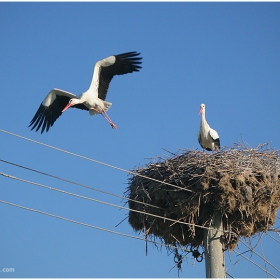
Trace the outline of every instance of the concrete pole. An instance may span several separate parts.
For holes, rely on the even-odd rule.
[[[206,274],[206,278],[226,278],[225,271],[225,264],[223,248],[221,237],[223,227],[222,226],[221,213],[216,211],[213,215],[212,221],[209,225],[212,229],[204,229],[204,244],[205,256]]]

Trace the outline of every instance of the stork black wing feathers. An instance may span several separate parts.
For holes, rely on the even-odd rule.
[[[46,133],[52,125],[53,125],[57,118],[62,114],[61,112],[64,105],[65,107],[69,100],[69,97],[63,96],[56,96],[56,97],[52,104],[48,107],[41,104],[30,123],[29,127],[32,126],[31,130],[33,130],[35,127],[37,132],[41,127],[41,132],[42,134],[46,128]]]
[[[100,74],[99,82],[98,97],[103,100],[105,100],[109,86],[110,83],[112,79],[115,75],[121,75],[139,71],[142,67],[140,66],[142,57],[139,57],[140,53],[134,52],[126,52],[128,53],[118,54],[120,55],[115,55],[115,63],[107,67],[101,67]]]
[[[41,127],[41,133],[45,132],[44,131],[48,132],[49,129],[60,116],[62,113],[63,108],[66,106],[70,99],[69,97],[56,95],[56,97],[52,104],[48,107],[41,104],[30,123],[29,127],[32,126],[31,130],[35,129],[36,127],[36,133]],[[81,109],[87,110],[89,109],[82,104],[72,106]]]

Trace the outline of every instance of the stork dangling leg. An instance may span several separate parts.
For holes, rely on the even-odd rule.
[[[117,129],[117,127],[112,121],[106,111],[99,106],[100,110],[100,112],[98,109],[94,108],[89,108],[96,111],[97,113],[102,115],[109,123],[113,129]]]

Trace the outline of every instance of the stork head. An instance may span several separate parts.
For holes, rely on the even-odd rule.
[[[201,114],[205,109],[205,104],[201,104],[200,106],[200,110],[198,114]]]
[[[62,111],[63,113],[65,111],[72,106],[76,105],[76,104],[80,103],[80,100],[76,98],[71,98],[73,99],[70,99],[68,103]]]

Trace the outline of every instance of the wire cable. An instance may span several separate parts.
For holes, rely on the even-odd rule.
[[[27,207],[17,204],[2,200],[0,200],[0,204],[1,203],[15,207],[33,212],[45,215],[50,217],[59,219],[65,221],[80,225],[91,228],[99,230],[118,235],[147,242],[149,242],[157,245],[164,246],[168,248],[177,248],[176,246],[172,245],[167,245],[163,243],[160,243],[155,241],[149,240],[146,238],[139,237],[119,232],[104,228],[89,224],[85,223],[79,221],[64,217],[53,214],[43,211]],[[190,251],[183,248],[179,248],[182,250],[188,252]]]
[[[165,182],[152,178],[140,174],[136,172],[127,170],[116,166],[99,161],[88,157],[84,156],[59,148],[28,138],[11,132],[4,130],[0,128],[0,132],[2,132],[31,142],[50,148],[67,154],[81,158],[108,167],[121,171],[125,172],[129,174],[141,177],[150,180],[157,182],[161,184],[171,186],[181,190],[192,192],[191,190],[174,185],[167,182]]]
[[[142,175],[135,172],[131,171],[115,166],[106,163],[87,157],[52,146],[20,135],[4,130],[0,129],[0,133],[1,132],[23,139],[49,148],[68,154],[74,156],[111,168],[128,173],[129,174],[145,178],[159,183],[164,185],[168,185],[182,190],[192,192],[192,191],[175,185]],[[3,203],[20,208],[42,214],[60,219],[89,227],[113,233],[132,238],[151,242],[155,243],[157,242],[147,240],[146,238],[142,238],[124,234],[95,226],[87,224],[45,212],[38,210],[11,203],[6,201],[0,200],[1,203]],[[40,184],[17,178],[13,176],[3,173],[0,174],[12,179],[16,179],[28,183],[47,188],[53,190],[85,199],[88,199],[97,202],[124,209],[129,210],[133,210],[124,207],[90,198],[71,193],[61,190]],[[235,253],[240,255],[267,273],[276,278],[277,277],[260,266],[248,258],[234,250]],[[182,222],[151,214],[153,216],[167,220],[170,220],[179,223],[190,225],[207,229],[209,228],[193,224]],[[276,267],[266,260],[265,261],[279,272],[280,271]],[[71,183],[82,186],[82,184],[75,183],[68,180],[65,180]],[[254,251],[250,250],[250,251],[256,254],[263,259],[264,258]],[[168,247],[174,247],[171,245],[159,244]],[[62,180],[64,179],[54,176],[57,179]],[[149,213],[141,212],[146,215],[150,215]],[[2,159],[1,161],[8,163]],[[124,197],[119,197],[122,198],[129,199]],[[38,173],[44,173],[39,171]],[[48,176],[49,174],[43,174]],[[142,213],[136,210],[134,211]],[[87,186],[86,186],[88,188],[92,188]],[[112,195],[114,194],[106,193]],[[280,241],[274,239],[278,242]],[[33,170],[31,171],[38,172]],[[101,191],[105,193],[107,192]],[[245,246],[246,245],[242,242]]]
[[[249,249],[249,251],[255,254],[263,260],[263,261],[267,263],[272,267],[279,272],[280,272],[280,270],[275,266],[271,263],[265,258],[258,253],[252,248],[245,243],[242,239],[238,240],[245,246]]]
[[[90,225],[77,221],[66,218],[35,209],[33,209],[6,201],[0,200],[0,202],[6,204],[27,210],[53,217],[70,222],[93,228],[120,235],[153,243],[163,245],[170,248],[177,248],[176,246],[170,245],[166,245],[158,242],[147,240],[148,239],[133,236],[102,228],[96,226]],[[4,176],[8,178],[18,180],[26,183],[31,184],[42,187],[52,190],[84,199],[85,199],[100,203],[119,208],[127,210],[133,210],[121,206],[101,201],[91,198],[72,193],[41,184],[33,182],[19,178],[0,172],[0,175]],[[254,262],[250,259],[246,257],[242,254],[234,250],[237,255],[240,255],[267,273],[276,278],[277,277]],[[196,225],[182,222],[159,216],[144,212],[136,210],[134,211],[142,213],[148,215],[155,216],[155,217],[173,221],[194,226],[203,227]],[[274,268],[279,272],[279,270],[272,264],[266,260],[241,240],[240,240],[251,252],[257,255]],[[182,249],[180,245],[180,249],[187,251],[183,247]],[[210,228],[202,227],[208,229]]]
[[[240,255],[241,256],[256,266],[265,272],[271,275],[272,277],[277,278],[277,277],[262,267],[250,259],[245,256],[241,253],[237,252],[234,248],[233,251],[238,255],[236,256]]]
[[[280,243],[280,241],[278,240],[267,232],[266,231],[266,235],[267,235],[278,243]]]
[[[66,191],[49,186],[19,178],[2,172],[0,172],[0,176],[1,175],[10,179],[12,179],[16,180],[30,184],[41,187],[58,192],[76,197],[88,200],[110,206],[122,209],[139,213],[166,220],[174,222],[174,224],[177,223],[201,228],[206,229],[211,229],[211,227],[207,227],[193,224],[176,220],[169,218],[157,215],[151,213],[138,210],[134,209],[130,209],[126,207],[106,202],[92,198],[80,195]]]
[[[173,245],[167,245],[163,243],[156,242],[145,238],[134,236],[119,232],[96,226],[85,223],[75,220],[67,218],[53,214],[43,211],[27,207],[17,204],[2,200],[0,200],[0,204],[1,203],[15,207],[33,212],[45,215],[54,218],[73,223],[87,227],[103,231],[121,236],[139,240],[152,243],[157,245],[164,246],[168,248],[179,248]],[[268,271],[266,270],[256,263],[242,254],[238,252],[234,249],[233,251],[238,255],[236,256],[240,255],[247,260],[262,270],[270,275],[275,278],[277,278],[277,277]],[[181,247],[179,249],[183,250],[184,251],[188,252],[190,251],[185,249]]]
[[[106,191],[95,188],[79,183],[75,182],[50,174],[40,171],[24,166],[13,163],[2,159],[0,159],[0,161],[5,163],[8,164],[24,169],[40,174],[46,176],[68,183],[92,190],[103,193],[107,195],[113,196],[124,200],[132,201],[136,203],[142,204],[148,206],[160,209],[162,209],[163,208],[154,205],[139,201],[122,196],[117,195]]]

